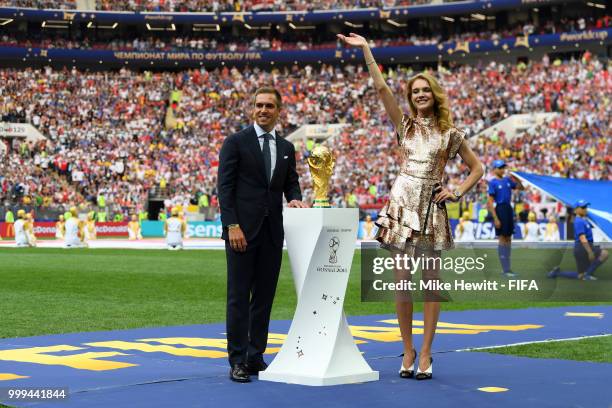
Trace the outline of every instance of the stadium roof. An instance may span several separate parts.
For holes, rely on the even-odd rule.
[[[397,23],[405,20],[435,16],[442,16],[475,13],[480,14],[520,8],[531,8],[549,4],[564,3],[563,0],[495,0],[481,1],[467,0],[448,3],[436,3],[386,8],[368,8],[298,11],[269,11],[223,12],[219,13],[209,12],[139,12],[83,10],[72,9],[66,10],[45,10],[28,8],[0,7],[0,18],[20,20],[64,20],[72,22],[87,21],[102,23],[119,23],[142,24],[157,22],[184,24],[217,24],[221,25],[244,24],[274,24],[290,22],[299,27],[300,25],[349,21],[391,20]]]

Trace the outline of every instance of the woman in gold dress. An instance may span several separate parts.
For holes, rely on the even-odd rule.
[[[376,239],[394,255],[405,254],[409,256],[419,256],[440,257],[440,251],[453,248],[453,240],[444,201],[457,201],[478,182],[484,173],[482,164],[464,140],[464,132],[454,127],[446,94],[433,76],[427,73],[418,74],[409,80],[407,87],[407,97],[411,112],[404,115],[392,91],[386,83],[365,38],[351,32],[350,36],[338,35],[339,39],[348,45],[361,48],[370,74],[377,92],[384,105],[387,114],[395,126],[401,156],[400,171],[393,184],[388,201],[382,209],[376,222],[379,228]],[[413,347],[412,330],[413,305],[411,296],[403,292],[396,292],[396,310],[404,347],[403,359],[399,375],[403,378],[432,379],[432,367],[431,348],[440,310],[439,297],[425,297],[424,308],[424,334],[418,360],[418,368],[415,377],[414,366],[417,355]],[[452,191],[442,186],[444,171],[447,161],[454,158],[458,153],[470,169],[469,175],[462,184]],[[395,270],[395,280],[411,280],[410,270]],[[436,279],[438,271],[423,270],[423,279]]]

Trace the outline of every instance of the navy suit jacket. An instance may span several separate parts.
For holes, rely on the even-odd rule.
[[[218,174],[218,195],[223,229],[222,238],[228,240],[227,225],[239,224],[246,237],[247,243],[256,237],[266,216],[268,217],[274,243],[282,246],[284,237],[282,211],[282,203],[283,193],[287,201],[302,199],[296,166],[294,145],[276,134],[276,162],[272,179],[268,182],[265,172],[263,154],[253,125],[252,125],[226,138],[220,152]]]

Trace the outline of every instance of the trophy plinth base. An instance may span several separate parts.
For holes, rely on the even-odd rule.
[[[356,345],[343,310],[352,262],[355,251],[355,241],[358,225],[358,208],[307,209],[287,207],[284,211],[284,228],[288,252],[298,300],[296,310],[288,333],[280,350],[267,369],[259,373],[259,380],[316,386],[323,386],[358,383],[379,380],[379,373],[372,370]]]
[[[331,206],[328,199],[315,199],[313,204],[313,208],[331,208]]]

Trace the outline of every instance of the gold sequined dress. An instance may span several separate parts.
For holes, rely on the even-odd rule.
[[[453,248],[453,240],[447,213],[446,207],[440,208],[432,202],[426,231],[421,231],[424,225],[428,205],[430,201],[434,185],[442,182],[447,161],[455,157],[465,137],[465,133],[453,127],[443,133],[438,130],[433,118],[411,117],[405,114],[397,131],[401,159],[400,171],[392,187],[388,201],[380,212],[376,224],[379,227],[376,238],[383,248],[409,252],[416,242],[423,242],[425,239],[432,250],[443,250]]]

